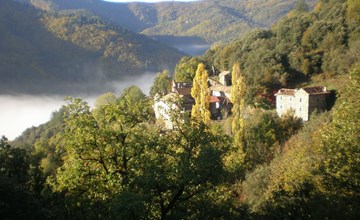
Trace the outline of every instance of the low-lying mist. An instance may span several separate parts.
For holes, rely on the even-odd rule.
[[[4,135],[11,141],[21,134],[24,130],[33,126],[37,126],[46,122],[50,119],[51,113],[59,109],[62,105],[66,104],[64,100],[65,97],[61,95],[50,95],[46,94],[36,95],[21,94],[13,95],[0,95],[0,101],[1,105],[0,110],[0,136]],[[156,74],[148,72],[143,74],[140,76],[128,77],[120,81],[111,81],[103,84],[104,91],[112,92],[116,95],[120,95],[124,89],[130,86],[135,85],[142,89],[142,90],[147,96]],[[101,93],[97,94],[91,92],[87,94],[71,94],[71,96],[81,98],[87,101],[91,107],[93,106],[96,99]]]
[[[190,55],[193,56],[198,56],[203,54],[210,48],[210,44],[174,44],[172,46],[180,51]]]

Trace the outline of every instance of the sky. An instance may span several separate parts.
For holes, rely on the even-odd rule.
[[[172,1],[183,2],[187,2],[198,1],[196,0],[104,0],[102,1],[113,2],[123,2],[121,3],[128,2],[146,2],[150,3],[159,2],[165,2],[163,1],[167,2]]]

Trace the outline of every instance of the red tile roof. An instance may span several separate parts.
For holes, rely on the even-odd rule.
[[[219,98],[215,96],[210,96],[210,103],[213,103],[220,102]]]

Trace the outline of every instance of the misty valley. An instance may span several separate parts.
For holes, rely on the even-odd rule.
[[[155,73],[145,73],[140,76],[132,77],[128,77],[122,81],[116,81],[104,83],[101,87],[101,94],[99,90],[91,91],[91,86],[88,86],[88,93],[69,93],[65,90],[63,94],[34,94],[0,95],[0,101],[1,105],[0,112],[0,136],[4,135],[11,140],[19,136],[24,130],[33,126],[37,126],[48,121],[50,119],[52,112],[59,110],[61,106],[66,104],[64,100],[67,96],[78,97],[87,101],[92,106],[94,106],[94,102],[97,97],[107,92],[112,92],[115,94],[120,94],[124,89],[134,85],[138,86],[146,94],[148,94],[154,78],[155,78]]]
[[[148,1],[120,0],[0,0],[0,218],[13,220],[64,219],[192,220],[205,219],[214,220],[315,219],[360,219],[360,0],[197,0]]]
[[[92,82],[82,82],[78,84],[70,85],[62,85],[55,82],[51,83],[35,83],[32,85],[26,85],[30,88],[20,84],[10,85],[3,85],[1,89],[4,92],[11,90],[10,94],[16,93],[13,95],[0,95],[0,99],[3,107],[0,110],[0,118],[2,122],[0,125],[0,135],[4,135],[11,140],[20,135],[25,129],[33,126],[37,126],[49,120],[52,112],[59,109],[64,103],[64,98],[68,96],[80,97],[92,104],[96,97],[107,92],[112,92],[116,94],[120,94],[124,88],[134,85],[140,87],[146,95],[148,93],[156,73],[150,72],[141,73],[134,76],[125,76],[121,81],[113,80],[105,80],[103,74],[103,69],[97,73],[98,81]],[[203,54],[209,48],[209,44],[192,40],[186,41],[190,39],[181,40],[177,39],[169,39],[165,43],[185,53],[194,56]],[[42,85],[49,87],[46,89],[42,88]],[[83,74],[87,75],[85,69]],[[15,94],[20,92],[20,95]],[[30,94],[23,94],[27,92]],[[18,89],[15,87],[21,87]]]

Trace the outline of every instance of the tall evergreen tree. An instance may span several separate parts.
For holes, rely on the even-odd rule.
[[[195,118],[199,119],[207,125],[210,121],[210,113],[209,109],[210,101],[210,93],[207,82],[208,80],[208,73],[203,63],[199,63],[193,82],[193,87],[191,91],[191,95],[195,100],[195,104],[192,108],[192,117]]]
[[[244,121],[243,114],[245,106],[245,89],[244,79],[241,73],[239,64],[235,64],[233,65],[232,74],[232,83],[231,96],[231,100],[233,104],[232,112],[233,114],[232,127],[232,131],[234,139],[234,144],[238,147],[240,155],[241,153],[242,155],[240,156],[244,156],[244,132],[243,134],[244,126]]]

